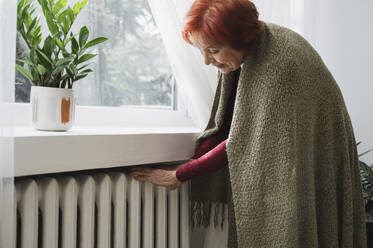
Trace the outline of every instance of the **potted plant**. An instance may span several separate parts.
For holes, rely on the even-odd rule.
[[[74,99],[73,84],[77,81],[87,76],[92,70],[86,67],[90,64],[86,63],[97,55],[89,53],[89,49],[98,44],[108,40],[104,37],[99,37],[89,41],[89,29],[84,25],[80,30],[79,34],[75,34],[70,30],[77,16],[88,1],[76,2],[73,7],[67,6],[67,0],[38,0],[47,24],[49,33],[44,40],[42,37],[40,21],[40,17],[34,15],[35,9],[29,0],[19,0],[17,11],[17,30],[23,38],[29,49],[29,53],[27,58],[18,60],[20,64],[16,64],[16,69],[26,77],[32,83],[30,100],[32,108],[32,121],[33,125],[36,129],[43,130],[66,131],[71,127],[74,121],[75,103]]]
[[[362,181],[363,190],[363,194],[366,212],[366,226],[368,247],[373,247],[373,165],[368,166],[365,162],[359,161],[360,167],[360,173]],[[360,154],[359,153],[359,157],[371,151],[372,151],[372,149]],[[358,145],[361,143],[359,141]]]

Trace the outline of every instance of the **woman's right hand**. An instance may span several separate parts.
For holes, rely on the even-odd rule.
[[[182,182],[177,179],[176,174],[177,169],[182,167],[186,164],[191,160],[187,162],[182,164],[169,166],[171,165],[165,165],[153,167],[138,167],[134,168],[129,171],[130,175],[136,180],[143,181],[147,181],[152,183],[156,185],[164,186],[168,186],[173,190],[179,187],[182,183]]]

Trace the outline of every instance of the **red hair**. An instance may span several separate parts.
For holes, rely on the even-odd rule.
[[[258,42],[260,35],[263,31],[263,27],[261,22],[258,18],[259,15],[255,5],[250,0],[195,0],[185,18],[185,24],[182,33],[184,40],[190,44],[192,44],[190,37],[191,33],[199,33],[203,38],[218,44],[228,45],[237,50],[243,50],[251,53],[255,48]]]

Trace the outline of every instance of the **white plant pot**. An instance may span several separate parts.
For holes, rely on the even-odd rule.
[[[72,89],[32,86],[31,91],[30,99],[32,108],[32,119],[33,127],[38,130],[57,131],[65,131],[71,128],[75,119],[75,104],[74,93]]]

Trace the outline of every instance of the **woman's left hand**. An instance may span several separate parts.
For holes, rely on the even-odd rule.
[[[135,180],[142,181],[147,181],[152,183],[156,185],[164,186],[168,186],[173,190],[179,187],[182,183],[182,182],[177,179],[176,174],[176,169],[171,169],[173,170],[168,169],[152,168],[135,168],[130,171],[130,175],[134,177]]]

